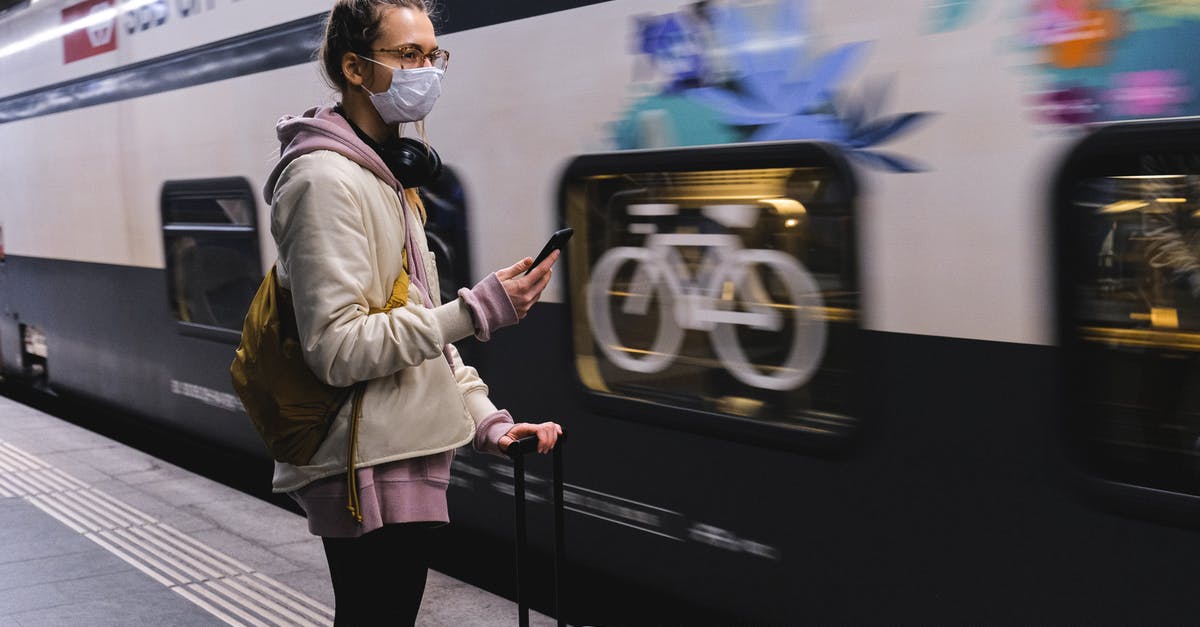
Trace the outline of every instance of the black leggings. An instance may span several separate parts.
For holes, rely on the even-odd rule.
[[[392,625],[413,625],[421,604],[426,581],[430,543],[436,528],[427,523],[390,524],[356,538],[322,538],[335,594],[335,626]]]

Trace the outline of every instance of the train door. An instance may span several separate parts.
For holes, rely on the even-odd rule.
[[[1059,173],[1055,194],[1059,272],[1059,329],[1062,348],[1068,443],[1080,467],[1099,480],[1093,485],[1121,505],[1152,504],[1155,509],[1189,509],[1200,495],[1200,122],[1165,121],[1115,125],[1095,132],[1076,147]]]

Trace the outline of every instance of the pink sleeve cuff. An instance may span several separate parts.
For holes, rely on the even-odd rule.
[[[476,451],[502,455],[499,446],[499,439],[513,427],[514,421],[507,410],[498,410],[481,421],[477,427],[473,445]]]
[[[492,332],[498,329],[516,324],[518,320],[516,311],[497,275],[493,272],[471,289],[461,288],[458,293],[459,298],[464,301],[470,310],[475,324],[475,337],[481,341],[489,341]]]

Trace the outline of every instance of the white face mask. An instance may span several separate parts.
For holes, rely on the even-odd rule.
[[[422,120],[429,114],[441,93],[440,81],[445,71],[431,66],[411,69],[398,69],[365,57],[361,57],[367,60],[391,69],[393,73],[390,87],[387,91],[376,94],[363,86],[384,122],[390,124],[413,122]]]

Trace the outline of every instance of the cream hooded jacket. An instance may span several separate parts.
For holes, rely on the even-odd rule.
[[[436,290],[423,295],[422,285],[438,286],[437,269],[418,219],[401,196],[398,184],[375,154],[362,143],[340,116],[324,108],[281,121],[278,128],[285,152],[266,186],[272,204],[271,231],[278,246],[277,274],[281,286],[292,291],[299,334],[307,364],[319,379],[339,388],[366,380],[354,466],[358,468],[447,451],[471,442],[478,424],[498,411],[487,396],[488,390],[474,369],[463,364],[451,342],[488,331],[468,290],[461,290],[461,297],[443,305]],[[273,490],[289,492],[317,479],[346,472],[351,403],[346,402],[310,463],[302,467],[276,461]],[[407,241],[411,281],[406,304],[384,313],[369,313],[370,309],[385,307],[403,264]],[[488,279],[493,295],[500,284],[493,273]]]

